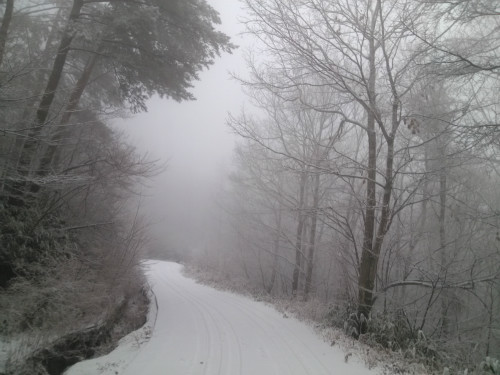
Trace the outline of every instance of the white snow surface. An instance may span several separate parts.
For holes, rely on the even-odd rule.
[[[158,304],[158,310],[153,309],[145,326],[122,339],[118,347],[107,356],[78,363],[64,374],[72,375],[109,374],[118,375],[188,375],[292,375],[352,374],[356,375],[375,374],[354,358],[345,363],[345,353],[336,346],[332,347],[321,339],[311,327],[293,318],[287,318],[271,307],[243,296],[217,290],[197,283],[181,274],[182,266],[176,263],[157,261],[149,261],[147,274]]]

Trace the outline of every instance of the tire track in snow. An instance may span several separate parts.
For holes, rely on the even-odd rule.
[[[276,326],[271,324],[265,319],[268,315],[261,311],[260,317],[261,317],[263,322],[267,323],[271,330],[272,330],[285,342],[292,352],[293,352],[299,357],[305,358],[309,357],[303,352],[306,351],[310,356],[314,357],[321,366],[325,374],[329,374],[330,372],[323,362],[320,356],[318,356],[316,352],[312,351],[310,347],[306,345],[304,345],[300,337],[290,328],[290,323],[289,325],[287,321],[280,325],[286,328],[287,332],[294,338],[293,342],[299,344],[302,350],[296,350],[290,347],[289,342],[282,332],[276,328]],[[260,310],[265,308],[274,310],[274,308],[265,304],[262,304],[257,308],[253,310],[256,314]],[[239,302],[241,307],[245,301],[244,301],[239,298],[230,299],[231,303],[238,304]],[[285,318],[287,319],[296,320],[295,318]],[[318,374],[317,370],[312,374]],[[243,307],[240,310],[245,311]],[[302,365],[304,363],[301,361]]]
[[[228,328],[233,332],[238,350],[238,368],[239,372],[215,372],[212,374],[241,374],[243,373],[241,356],[242,348],[238,338],[239,336],[227,316],[227,312],[222,312],[213,301],[214,293],[217,297],[221,292],[196,283],[192,280],[186,279],[187,282],[196,285],[197,288],[207,288],[204,293],[198,297],[193,293],[187,294],[194,299],[192,303],[204,305],[204,311],[213,317],[211,310],[215,311],[227,324]],[[274,355],[271,352],[264,350],[271,342],[273,347],[280,347],[283,342],[277,341],[275,337],[269,334],[269,330],[263,326],[249,314],[245,311],[239,309],[239,315],[245,315],[261,333],[261,337],[266,339],[262,340],[261,350],[265,353],[265,357],[272,360]],[[289,367],[285,370],[275,362],[271,361],[274,375],[290,374],[294,373],[293,368]],[[308,375],[307,369],[303,366],[302,366],[305,372],[300,371],[300,374]],[[185,288],[185,286],[177,285],[182,290],[189,290],[189,288]],[[221,298],[215,298],[220,302],[221,302]],[[286,357],[286,353],[283,353],[284,357]],[[287,361],[283,361],[283,363],[288,363]],[[203,297],[207,298],[206,302]],[[232,358],[231,354],[228,358]],[[231,344],[229,348],[233,347]]]
[[[227,357],[229,358],[229,363],[228,367],[230,371],[228,372],[226,367],[226,371],[221,373],[234,373],[233,367],[235,367],[234,363],[237,362],[238,374],[242,373],[242,363],[241,356],[242,350],[241,345],[233,325],[227,317],[220,311],[214,306],[209,305],[200,298],[197,299],[197,302],[204,306],[206,310],[217,323],[217,319],[215,319],[211,311],[216,312],[219,318],[223,320],[230,333],[229,335],[224,335],[224,338],[227,342],[226,348],[230,348],[229,349]],[[227,332],[228,330],[222,328],[219,324],[220,332]],[[237,352],[234,352],[233,348],[237,348]],[[233,361],[236,356],[237,360]],[[232,340],[226,338],[232,338]],[[222,365],[221,370],[222,372]]]
[[[196,331],[199,332],[203,331],[205,335],[197,335],[197,354],[191,364],[190,368],[193,369],[188,373],[195,374],[199,366],[203,361],[203,374],[207,374],[208,368],[206,365],[212,356],[213,340],[211,339],[213,336],[207,320],[203,310],[187,296],[187,292],[183,292],[176,288],[171,280],[168,280],[166,275],[159,274],[158,278],[162,281],[164,286],[169,288],[181,298],[188,302],[196,308],[196,314],[192,314],[195,318],[197,314],[200,318],[194,320],[197,327]],[[199,330],[201,321],[203,329]]]
[[[299,374],[317,375],[319,373],[317,372],[310,373],[308,366],[302,361],[303,354],[293,348],[285,336],[281,334],[280,330],[276,329],[276,325],[270,323],[267,319],[269,314],[264,315],[262,314],[259,315],[260,320],[255,319],[252,314],[248,313],[248,307],[243,303],[238,303],[237,300],[246,297],[237,296],[236,294],[237,299],[230,299],[232,305],[236,307],[259,327],[264,334],[271,340],[278,344],[282,342],[287,349],[292,353],[292,357],[299,361],[299,363],[303,371]],[[325,374],[329,374],[329,370],[322,364]],[[303,346],[307,351],[311,352],[307,346]],[[288,368],[288,371],[292,371],[297,370]],[[269,335],[270,330],[275,335]],[[284,374],[280,370],[277,374]],[[280,338],[279,343],[276,337]],[[279,314],[277,310],[275,314]],[[299,338],[296,342],[300,342]],[[245,300],[240,302],[246,302]],[[254,309],[252,312],[256,312]]]
[[[266,330],[254,319],[245,311],[240,311],[241,314],[246,316],[250,320],[254,323],[254,328],[257,329],[265,340],[261,340],[263,345],[259,347],[262,353],[263,352],[264,356],[268,358],[272,358],[272,353],[265,350],[265,344],[273,343],[278,344],[274,337],[268,335],[268,331]],[[273,369],[273,374],[278,375],[290,372],[285,371],[275,363],[272,363]],[[221,312],[219,308],[214,307],[215,310],[217,310],[221,317],[229,322],[225,314],[226,313]],[[238,337],[238,335],[233,327],[234,336]],[[242,351],[241,344],[237,344],[240,346],[240,352]],[[241,369],[239,373],[242,373]]]
[[[203,362],[204,374],[208,372],[212,363],[213,354],[213,348],[217,348],[216,352],[217,354],[218,360],[215,373],[221,373],[223,358],[221,346],[223,341],[222,336],[222,330],[217,321],[210,312],[210,308],[201,304],[194,295],[185,290],[183,290],[181,286],[174,286],[175,284],[165,278],[163,278],[165,284],[173,290],[180,296],[195,306],[204,323],[206,336],[209,342],[208,344],[209,352]],[[218,336],[220,345],[217,345],[214,339],[214,336]],[[210,323],[206,318],[206,314],[210,317]]]
[[[213,305],[204,300],[196,294],[187,292],[186,288],[167,280],[164,277],[165,282],[169,283],[169,287],[177,289],[177,292],[197,306],[199,310],[208,314],[216,327],[217,327],[217,332],[220,339],[220,350],[222,355],[220,357],[219,365],[215,373],[228,374],[241,374],[242,370],[242,362],[241,358],[242,348],[237,334],[231,321],[227,319],[226,315]],[[215,317],[216,314],[218,318]],[[237,349],[235,353],[235,348]]]
[[[184,278],[180,284],[161,276],[163,282],[176,289],[179,295],[194,304],[202,316],[206,320],[203,314],[207,314],[215,325],[220,328],[211,311],[216,311],[221,318],[228,322],[225,312],[220,311],[215,302],[220,302],[233,309],[237,309],[239,314],[245,316],[252,324],[253,328],[261,332],[261,344],[259,348],[265,358],[269,360],[272,367],[272,373],[276,375],[286,374],[314,375],[331,373],[318,356],[306,345],[302,344],[300,338],[295,335],[290,339],[279,330],[285,328],[287,332],[291,332],[287,324],[283,324],[283,319],[279,313],[268,306],[256,302],[236,294],[230,293],[231,298],[227,298],[228,293],[219,291],[196,283],[192,280]],[[208,374],[235,374],[235,372],[220,372],[223,366],[221,364],[216,371]],[[311,366],[311,362],[304,352],[308,353],[310,357],[314,357],[319,366]],[[192,292],[198,288],[206,288],[201,295]],[[213,336],[210,332],[210,346],[214,346]],[[252,307],[250,314],[249,310],[249,304],[256,304],[259,308]],[[268,321],[270,315],[275,318],[272,323]],[[267,346],[273,347],[274,352],[268,351]],[[274,361],[277,354],[280,360]],[[220,364],[223,357],[218,356]],[[222,293],[225,298],[219,298]],[[278,347],[279,354],[275,352]],[[193,288],[188,284],[194,284]],[[276,323],[280,326],[278,330]],[[259,311],[264,309],[268,311]]]
[[[286,370],[281,366],[274,362],[272,363],[274,368],[274,373],[280,375],[294,373],[297,369],[289,364],[291,358],[300,359],[298,354],[279,333],[271,323],[267,321],[270,316],[261,316],[262,320],[256,319],[251,313],[248,305],[236,304],[234,299],[245,298],[245,302],[256,303],[256,302],[236,294],[220,291],[210,288],[208,292],[204,296],[207,300],[207,304],[210,304],[210,301],[222,293],[225,297],[229,295],[231,298],[218,299],[226,306],[238,310],[238,315],[245,316],[248,320],[252,322],[253,328],[258,330],[261,334],[261,340],[264,344],[264,349],[268,346],[276,348],[288,347],[288,351],[281,349],[283,357],[287,357],[288,361],[284,361],[280,364],[286,364]],[[218,311],[220,315],[226,319],[227,309],[225,313],[220,311],[223,306],[209,305],[213,308]],[[300,364],[302,368],[301,375],[311,374],[306,366],[301,360]],[[267,356],[270,358],[277,354],[266,351]],[[271,314],[277,314],[276,317],[280,318],[279,313],[273,310]],[[316,372],[311,375],[316,375]]]

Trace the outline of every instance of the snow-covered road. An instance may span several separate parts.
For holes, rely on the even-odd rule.
[[[342,351],[323,342],[310,327],[294,319],[285,317],[271,307],[242,296],[216,290],[184,277],[181,272],[182,266],[175,263],[154,261],[150,263],[148,275],[158,302],[158,312],[152,335],[149,341],[136,349],[136,353],[119,347],[110,355],[97,360],[84,362],[71,369],[68,374],[91,374],[150,375],[163,374],[249,375],[286,374],[309,375],[332,374],[374,374],[358,362],[345,363]]]

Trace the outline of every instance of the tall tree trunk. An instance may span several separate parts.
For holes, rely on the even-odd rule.
[[[304,292],[304,297],[306,300],[311,289],[313,270],[315,248],[316,242],[317,220],[319,204],[319,196],[320,176],[319,169],[315,176],[313,197],[313,201],[311,219],[311,225],[309,242],[308,247],[307,261],[306,276]]]
[[[276,279],[278,265],[279,259],[279,254],[281,235],[281,223],[282,219],[281,204],[280,204],[278,209],[277,224],[277,228],[275,237],[274,242],[274,255],[272,267],[272,271],[269,284],[266,291],[270,294],[274,286]]]
[[[368,93],[371,105],[367,112],[368,159],[366,186],[366,202],[363,243],[360,264],[358,284],[358,313],[368,317],[372,304],[372,294],[374,286],[374,279],[371,274],[371,271],[378,260],[373,252],[373,243],[375,230],[376,190],[377,138],[375,128],[375,105],[376,95],[375,90],[376,76],[375,55],[376,49],[374,36],[372,35],[369,41],[369,64]],[[372,32],[375,27],[376,17],[374,14],[372,24]]]
[[[14,6],[14,0],[7,0],[4,14],[0,28],[0,68],[1,68],[3,61],[5,49],[8,33],[9,28],[12,18]],[[15,142],[13,142],[8,145],[8,150],[3,156],[4,162],[0,170],[0,193],[4,193],[3,192],[5,185],[5,178],[7,173],[8,167],[8,163],[14,150]],[[2,84],[2,78],[0,74],[0,88]]]
[[[74,0],[66,29],[63,34],[48,82],[37,111],[36,116],[36,122],[38,126],[43,127],[45,124],[48,117],[51,106],[54,99],[57,88],[60,81],[72,40],[74,37],[73,26],[74,21],[79,17],[81,9],[84,4],[83,0]]]
[[[49,145],[41,160],[38,175],[46,175],[49,171],[52,164],[57,165],[57,157],[60,153],[61,143],[62,140],[71,133],[71,127],[68,126],[72,114],[77,110],[78,104],[89,81],[93,70],[98,59],[98,54],[92,54],[87,61],[86,65],[71,94],[68,103],[57,128],[52,135]]]
[[[53,25],[45,43],[45,47],[40,59],[41,64],[38,70],[34,75],[32,85],[32,91],[31,98],[27,100],[17,131],[20,133],[27,131],[22,129],[29,128],[33,120],[34,109],[38,100],[42,95],[44,88],[44,83],[48,78],[48,72],[50,68],[50,64],[47,62],[50,58],[52,46],[54,46],[56,40],[59,36],[58,28]],[[9,156],[8,162],[13,170],[17,170],[19,164],[22,151],[27,137],[23,134],[16,135],[13,147],[13,151]],[[55,17],[54,24],[58,24],[62,18],[63,12],[61,7]]]
[[[22,175],[30,175],[31,162],[39,143],[39,139],[43,129],[46,124],[53,101],[55,97],[56,91],[62,76],[63,71],[70,48],[71,43],[74,37],[74,22],[79,16],[82,8],[84,4],[84,0],[73,0],[73,4],[66,27],[63,33],[48,81],[37,110],[34,123],[29,132],[21,154],[18,170]]]
[[[12,20],[13,11],[14,7],[14,0],[6,0],[6,6],[4,14],[0,28],[0,68],[2,66],[5,51],[5,47],[7,39],[9,27]]]
[[[441,258],[440,261],[440,273],[446,275],[447,269],[446,263],[447,259],[446,248],[446,225],[445,221],[446,217],[446,201],[447,187],[446,154],[445,147],[443,144],[440,148],[442,152],[441,164],[439,167],[439,197],[440,201],[439,226],[439,241]],[[442,334],[447,335],[449,326],[448,309],[448,301],[449,293],[445,288],[441,292],[441,318],[442,322],[441,329]]]
[[[371,33],[369,41],[369,66],[368,93],[370,105],[368,112],[368,119],[367,128],[369,148],[368,176],[367,187],[367,205],[365,217],[365,230],[359,275],[358,290],[359,301],[358,314],[368,317],[375,301],[373,294],[377,277],[379,259],[384,239],[392,221],[392,215],[390,205],[393,191],[394,175],[394,139],[400,123],[399,113],[400,103],[394,82],[390,78],[392,89],[393,99],[391,111],[391,132],[381,123],[377,110],[376,96],[376,71],[375,56],[377,48],[375,44],[375,32],[378,15],[382,24],[381,0],[377,0],[373,14],[371,25]],[[382,205],[377,231],[375,228],[376,196],[376,139],[375,126],[376,120],[385,138],[387,149],[385,172],[385,182],[383,190]],[[386,61],[388,70],[391,62]],[[381,47],[385,54],[383,41]]]
[[[304,211],[305,190],[307,179],[307,173],[304,168],[301,173],[299,193],[298,215],[298,219],[296,236],[295,255],[295,264],[292,277],[292,295],[296,296],[298,288],[299,282],[299,278],[301,269],[302,249],[302,241],[305,218]]]

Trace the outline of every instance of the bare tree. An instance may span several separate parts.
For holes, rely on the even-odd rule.
[[[333,2],[309,1],[298,3],[275,1],[246,1],[250,14],[247,26],[258,37],[281,65],[282,71],[286,71],[281,80],[273,80],[254,69],[254,81],[248,84],[267,86],[283,96],[287,96],[315,109],[340,116],[344,122],[358,126],[366,132],[368,157],[363,178],[366,182],[366,190],[363,241],[359,277],[359,314],[368,315],[372,306],[378,263],[385,236],[390,227],[396,208],[392,207],[393,189],[395,177],[394,162],[395,153],[394,146],[400,125],[405,117],[404,105],[407,94],[418,77],[415,56],[405,48],[408,44],[418,42],[418,38],[408,34],[403,22],[418,14],[423,15],[418,5],[411,2],[404,2],[394,7],[383,1],[355,2],[337,1]],[[306,96],[290,93],[289,87],[303,87],[314,84],[313,77],[333,89],[344,102],[352,103],[350,107],[330,103],[320,106],[309,103]],[[383,147],[383,173],[378,167],[380,140]],[[364,118],[352,115],[360,111],[366,114]],[[376,200],[378,188],[382,193],[381,201]]]

